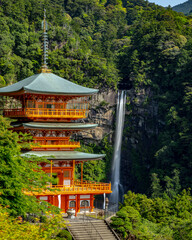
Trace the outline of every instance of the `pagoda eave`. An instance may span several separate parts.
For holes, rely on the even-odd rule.
[[[53,96],[69,97],[74,97],[72,98],[79,97],[85,97],[90,96],[96,93],[91,93],[87,94],[89,93],[74,94],[70,93],[71,94],[63,93],[56,93],[54,94],[51,92],[30,91],[25,89],[21,89],[21,90],[13,92],[0,92],[0,96],[6,96],[13,97],[20,96],[26,94],[30,94],[42,96],[55,97]]]
[[[83,161],[96,160],[100,160],[104,158],[105,156],[105,154],[95,154],[87,153],[76,151],[28,151],[23,153],[20,155],[26,157],[28,156],[32,156],[43,157],[49,160],[66,160],[73,161],[71,160]]]
[[[63,123],[39,122],[35,122],[21,123],[17,123],[13,122],[12,125],[13,126],[15,130],[30,129],[36,129],[41,130],[39,129],[48,130],[68,130],[77,130],[92,129],[97,127],[99,125],[97,124],[93,124],[75,123]]]
[[[79,97],[88,96],[92,95],[98,92],[98,90],[81,86],[71,82],[52,73],[39,73],[41,74],[36,74],[16,83],[12,85],[7,86],[0,89],[0,95],[8,96],[9,95],[16,96],[14,95],[19,95],[24,93],[28,93],[46,95],[54,95]]]

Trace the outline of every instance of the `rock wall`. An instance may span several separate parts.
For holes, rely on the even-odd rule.
[[[115,91],[109,90],[105,92],[100,92],[92,97],[91,101],[90,102],[90,110],[89,115],[85,122],[94,123],[98,124],[98,127],[94,129],[82,132],[78,134],[78,137],[84,139],[84,142],[97,142],[101,141],[106,135],[108,137],[108,141],[112,142],[114,129],[113,128],[115,118],[116,100],[117,94]]]
[[[121,182],[124,188],[125,193],[130,190],[137,192],[150,192],[149,185],[150,187],[150,170],[152,166],[153,152],[157,137],[159,127],[158,116],[158,106],[157,102],[153,98],[153,94],[149,88],[147,89],[142,89],[136,92],[132,90],[127,91],[127,102],[125,120],[124,132],[123,137],[121,167]]]
[[[124,194],[129,190],[137,192],[149,192],[150,180],[150,170],[152,166],[154,146],[156,142],[159,127],[158,116],[158,104],[153,98],[153,94],[149,88],[147,89],[142,89],[136,92],[132,89],[127,91],[127,99],[125,117],[125,121],[122,145],[121,164],[121,183],[124,188]],[[94,129],[78,133],[78,139],[82,139],[86,143],[94,142],[98,143],[106,136],[108,137],[108,141],[112,144],[114,143],[114,137],[116,114],[117,92],[110,90],[105,92],[99,92],[97,95],[93,96],[90,102],[90,112],[88,117],[84,122],[97,123],[98,127]]]

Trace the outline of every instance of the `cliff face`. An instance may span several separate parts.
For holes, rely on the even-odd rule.
[[[133,90],[127,91],[127,103],[126,110],[124,131],[122,145],[121,168],[121,182],[124,188],[125,193],[130,190],[137,192],[149,192],[148,186],[150,185],[150,170],[152,166],[153,151],[157,137],[159,125],[158,120],[158,105],[153,99],[153,94],[149,88],[147,89],[142,89],[136,92]]]
[[[88,118],[86,121],[88,122],[97,123],[98,127],[92,130],[90,130],[86,132],[82,132],[78,134],[79,137],[83,139],[84,139],[85,144],[87,142],[98,142],[102,140],[105,136],[108,136],[108,141],[111,142],[113,141],[113,128],[115,116],[116,101],[116,97],[117,93],[115,91],[109,90],[110,91],[103,92],[99,92],[97,95],[93,96],[90,102],[90,110]]]
[[[159,127],[158,116],[158,104],[153,99],[153,94],[149,88],[147,89],[142,89],[136,92],[136,91],[132,89],[127,91],[127,97],[124,128],[122,145],[121,164],[121,182],[124,188],[124,194],[129,190],[137,192],[149,192],[148,186],[150,185],[150,173],[153,163],[153,151],[156,141]],[[78,133],[78,137],[83,139],[85,143],[99,143],[107,135],[108,140],[112,145],[114,144],[116,112],[117,100],[117,92],[110,90],[105,92],[101,92],[93,97],[91,101],[90,111],[88,119],[86,121],[98,124],[98,127],[90,131]]]

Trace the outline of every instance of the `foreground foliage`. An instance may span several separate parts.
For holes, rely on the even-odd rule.
[[[23,222],[22,219],[21,219],[10,217],[8,213],[7,214],[7,209],[0,207],[0,239],[7,239],[12,240],[19,239],[23,240],[48,239],[62,239],[64,238],[60,238],[60,236],[64,236],[64,234],[61,229],[65,228],[65,224],[63,220],[61,215],[56,215],[54,216],[50,215],[46,217],[46,221],[43,223],[39,223],[39,219],[35,217],[35,223]],[[64,239],[71,240],[70,233],[69,235],[68,233],[69,237]],[[65,234],[66,238],[67,234]]]
[[[0,116],[0,203],[3,207],[7,207],[7,211],[12,215],[16,216],[20,215],[24,217],[29,213],[39,214],[43,211],[44,213],[48,208],[53,209],[44,202],[40,203],[34,196],[29,196],[24,194],[24,190],[26,191],[30,191],[35,188],[35,189],[42,188],[49,182],[50,182],[50,178],[38,167],[38,163],[42,161],[47,161],[44,159],[35,157],[27,157],[21,156],[21,148],[29,145],[25,140],[29,138],[27,135],[23,135],[19,136],[16,132],[12,132],[10,129],[10,121]]]
[[[132,193],[130,190],[125,196],[124,202],[119,211],[116,215],[118,216],[112,218],[112,227],[121,235],[122,239],[136,239],[140,240],[147,239],[155,240],[159,239],[174,240],[182,240],[180,239],[190,240],[192,237],[192,208],[191,204],[192,198],[190,191],[183,190],[180,194],[176,195],[173,199],[167,197],[166,199],[162,198],[149,198],[145,195]]]

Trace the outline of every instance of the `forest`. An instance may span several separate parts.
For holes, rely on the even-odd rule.
[[[184,12],[182,13],[189,15],[187,14],[191,14],[192,6],[192,1],[191,0],[187,0],[189,1],[186,1],[173,7],[173,10],[179,12]]]
[[[192,168],[191,154],[192,150],[192,120],[192,17],[173,11],[170,7],[166,9],[144,0],[16,0],[0,0],[0,83],[1,87],[12,84],[36,73],[41,66],[41,37],[42,33],[41,24],[43,17],[43,9],[46,8],[47,18],[49,25],[48,31],[49,41],[49,55],[48,64],[54,73],[64,78],[84,86],[98,88],[103,92],[110,89],[116,92],[120,85],[124,84],[133,97],[128,97],[126,108],[127,113],[124,134],[124,143],[122,147],[123,157],[130,156],[129,173],[121,172],[123,176],[128,176],[126,189],[133,192],[128,192],[117,216],[113,221],[112,225],[119,232],[123,239],[131,239],[131,235],[138,239],[192,239],[192,208],[190,207],[192,182],[191,174]],[[0,204],[8,210],[1,210],[2,216],[7,211],[13,216],[24,215],[29,211],[38,212],[36,204],[32,201],[35,207],[30,204],[21,212],[20,204],[25,206],[21,199],[21,187],[16,186],[7,175],[5,168],[11,171],[10,162],[22,161],[19,156],[19,147],[15,145],[17,159],[10,159],[9,164],[4,160],[5,154],[3,147],[8,136],[8,132],[0,141],[0,169],[1,173],[0,184]],[[105,137],[100,143],[91,143],[87,146],[82,147],[84,151],[106,153],[106,160],[98,164],[90,163],[84,169],[86,179],[100,181],[109,180],[109,168],[114,144]],[[5,131],[7,125],[2,118],[1,131]],[[4,191],[6,181],[10,182],[10,191]],[[143,118],[143,125],[139,128],[139,118]],[[140,102],[140,95],[144,92],[144,98]],[[130,143],[129,138],[134,138],[134,144]],[[157,109],[152,114],[149,109],[153,108]],[[157,208],[162,216],[156,216]],[[13,196],[17,195],[16,201],[12,202]],[[142,113],[138,118],[138,113],[142,108]],[[6,154],[10,153],[11,145]],[[24,182],[19,177],[18,181]],[[31,168],[24,165],[23,168]],[[47,180],[41,179],[41,183]],[[12,191],[16,187],[18,191]],[[13,139],[18,137],[14,135]],[[93,174],[89,174],[90,170]]]

